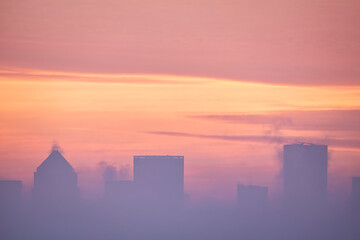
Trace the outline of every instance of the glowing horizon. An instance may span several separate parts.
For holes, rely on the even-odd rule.
[[[185,156],[185,190],[193,195],[212,196],[230,200],[234,198],[232,186],[237,182],[267,185],[273,197],[281,186],[281,161],[279,157],[282,144],[300,141],[328,144],[332,159],[329,165],[329,191],[349,190],[349,177],[359,172],[360,132],[359,126],[360,116],[359,28],[358,14],[360,5],[355,0],[313,1],[294,0],[244,1],[167,1],[157,0],[135,3],[128,1],[110,0],[105,3],[96,0],[71,2],[30,0],[26,1],[4,1],[0,3],[0,53],[0,177],[24,180],[28,190],[32,183],[32,172],[45,156],[54,139],[64,148],[68,159],[79,172],[80,185],[88,188],[100,175],[96,173],[97,163],[104,161],[117,166],[131,165],[132,156],[138,154],[172,154]]]
[[[2,134],[1,155],[2,159],[13,159],[2,163],[8,170],[2,171],[1,175],[25,180],[25,185],[31,186],[31,172],[44,157],[51,142],[56,139],[64,148],[69,157],[69,161],[80,171],[79,180],[83,187],[88,188],[87,183],[91,177],[96,178],[95,174],[98,162],[104,161],[119,167],[123,165],[131,165],[132,155],[143,154],[170,154],[185,155],[185,167],[186,191],[194,195],[213,195],[230,197],[231,182],[257,183],[271,186],[270,192],[277,192],[279,187],[276,177],[281,168],[276,152],[283,144],[298,141],[314,141],[318,143],[329,144],[329,148],[341,155],[343,151],[351,153],[351,159],[355,159],[360,149],[360,145],[356,137],[349,130],[336,127],[343,116],[350,128],[355,127],[360,108],[360,87],[348,86],[289,86],[207,78],[158,75],[145,75],[83,74],[62,72],[28,71],[21,76],[0,76],[0,112],[3,117],[0,130]],[[255,153],[248,152],[253,144],[261,146],[265,151]],[[223,177],[222,181],[216,179],[218,186],[205,189],[216,182],[211,175],[215,173]],[[338,161],[336,168],[342,165],[343,170],[330,168],[329,171],[347,171],[349,165],[344,166]],[[88,175],[81,176],[82,169],[92,169]],[[202,173],[200,169],[205,163],[210,170]],[[61,77],[55,81],[45,81],[51,76]],[[319,119],[319,123],[312,120],[312,116]],[[84,81],[84,78],[92,78],[96,80]],[[20,145],[24,150],[20,151],[16,145]],[[225,166],[219,167],[219,159]],[[356,164],[353,169],[359,169],[360,165]],[[222,194],[218,194],[219,188],[223,189]],[[262,156],[266,158],[256,163]],[[111,80],[102,82],[103,78]],[[223,169],[217,172],[214,168]],[[66,81],[60,78],[66,76]],[[207,146],[213,146],[211,151]]]

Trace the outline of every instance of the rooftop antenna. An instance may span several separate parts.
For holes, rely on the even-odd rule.
[[[54,141],[51,149],[51,152],[55,152],[56,151],[62,153],[63,153],[63,150],[62,149],[56,141]]]
[[[298,140],[294,142],[294,144],[303,145],[314,145],[314,144],[309,142]]]

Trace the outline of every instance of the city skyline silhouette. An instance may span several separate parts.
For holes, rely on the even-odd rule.
[[[76,171],[59,151],[60,147],[54,144],[48,157],[39,165],[34,173],[34,183],[30,202],[23,198],[21,192],[22,185],[20,180],[0,180],[1,236],[6,239],[85,239],[96,239],[101,236],[110,239],[130,238],[135,239],[157,239],[161,238],[186,239],[191,236],[197,238],[215,238],[225,236],[230,239],[304,239],[316,239],[320,238],[335,239],[346,234],[347,239],[357,239],[360,235],[359,227],[360,219],[360,177],[352,177],[351,182],[352,190],[347,202],[337,205],[327,202],[327,145],[318,145],[306,143],[298,143],[283,146],[283,166],[284,180],[281,200],[275,204],[268,201],[268,186],[262,186],[237,184],[237,206],[215,204],[211,202],[203,202],[194,206],[186,203],[184,187],[184,156],[156,155],[134,156],[134,179],[119,180],[109,167],[103,169],[103,179],[104,195],[96,202],[89,204],[80,193],[78,188]],[[93,225],[97,225],[96,230],[83,229]],[[202,227],[214,225],[209,230]],[[234,227],[228,227],[229,222]],[[222,233],[227,228],[227,234]]]
[[[14,1],[1,0],[0,8],[0,240],[24,239],[37,240],[120,240],[317,240],[360,239],[360,27],[360,4],[358,0],[252,0],[230,1],[206,0],[148,0],[144,1],[110,0],[47,1],[39,0]]]

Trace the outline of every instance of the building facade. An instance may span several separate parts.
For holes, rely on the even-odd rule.
[[[325,204],[327,192],[327,166],[328,164],[327,145],[301,144],[284,145],[283,168],[283,187],[285,200],[287,205],[294,208],[303,206],[306,207],[317,207]]]
[[[184,200],[184,156],[170,156],[166,155],[164,156],[134,156],[134,180],[140,196],[155,204],[168,205],[181,205]]]

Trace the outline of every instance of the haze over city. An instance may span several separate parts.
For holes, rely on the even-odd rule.
[[[282,208],[284,195],[284,145],[326,145],[326,204],[345,210],[352,195],[352,177],[360,177],[360,31],[359,20],[360,2],[352,0],[333,0],[203,1],[165,1],[161,0],[141,1],[31,1],[0,1],[0,181],[21,181],[21,202],[27,206],[33,201],[34,174],[39,166],[56,148],[76,172],[80,201],[99,207],[106,196],[106,180],[134,181],[134,156],[183,156],[183,201],[187,208],[213,205],[239,209],[238,185],[267,187],[268,205],[271,209]]]

